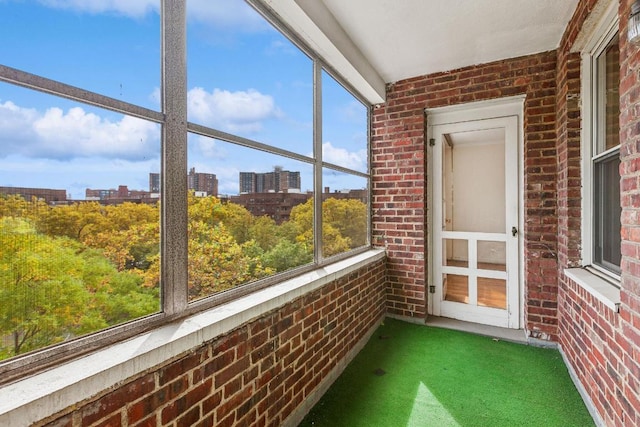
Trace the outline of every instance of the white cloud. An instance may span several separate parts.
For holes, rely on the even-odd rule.
[[[217,0],[189,0],[187,7],[188,18],[200,22],[214,25],[217,27],[232,29],[237,32],[251,32],[264,30],[270,27],[262,17],[251,7],[243,1]]]
[[[190,120],[212,127],[231,132],[255,133],[262,129],[262,122],[267,119],[283,117],[282,113],[276,106],[272,97],[251,89],[244,91],[231,92],[226,90],[214,89],[212,93],[197,86],[188,92],[188,111]]]
[[[191,155],[197,158],[202,157],[206,159],[224,159],[227,155],[227,151],[214,139],[205,136],[189,134],[189,139],[188,141],[190,150],[193,149],[194,151]]]
[[[360,124],[366,124],[367,116],[367,110],[365,106],[361,103],[359,101],[353,100],[341,108],[341,116],[343,120],[351,123]]]
[[[219,194],[238,194],[239,190],[239,174],[240,170],[236,167],[230,166],[226,167],[216,166],[215,171],[216,176],[219,182]]]
[[[35,109],[29,108],[22,108],[10,101],[6,101],[0,104],[0,137],[3,142],[0,146],[0,155],[5,151],[9,153],[29,143],[35,136],[32,126],[32,124],[38,117],[38,113]]]
[[[366,171],[367,159],[367,153],[365,148],[354,152],[350,152],[346,149],[333,146],[331,142],[324,142],[322,147],[323,149],[323,160],[327,162],[359,171]]]
[[[22,108],[9,101],[0,104],[0,140],[4,141],[0,148],[0,157],[17,154],[32,158],[43,158],[66,159],[96,156],[113,159],[140,160],[159,157],[159,125],[129,116],[122,116],[119,120],[115,121],[87,112],[83,108],[75,107],[65,111],[57,107],[49,108],[43,113],[31,108]]]
[[[187,5],[187,13],[189,20],[211,25],[221,28],[230,29],[236,32],[252,32],[265,30],[270,27],[266,22],[256,11],[243,1],[219,0],[188,0]],[[137,19],[143,17],[149,13],[159,13],[160,0],[37,0],[47,7],[91,14],[111,13]]]
[[[93,14],[98,14],[106,12],[120,14],[129,17],[136,18],[140,18],[152,11],[158,11],[160,0],[39,0],[41,4],[53,8],[64,9]]]
[[[281,53],[287,55],[295,55],[300,52],[298,48],[293,45],[292,43],[287,40],[283,39],[276,39],[272,40],[268,47],[264,50],[267,55],[275,55]]]

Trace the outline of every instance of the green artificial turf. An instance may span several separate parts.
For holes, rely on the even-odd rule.
[[[593,421],[571,380],[558,351],[522,345],[457,331],[428,327],[387,319],[357,356],[300,425],[305,426],[357,427],[433,426],[441,427],[452,426],[545,426],[594,426]]]

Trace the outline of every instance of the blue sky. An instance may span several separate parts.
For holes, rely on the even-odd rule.
[[[241,0],[188,0],[188,113],[190,121],[306,155],[312,153],[312,62]],[[160,110],[160,43],[159,0],[0,0],[0,64],[43,76],[154,110]],[[137,190],[148,190],[148,173],[160,170],[160,130],[156,124],[0,82],[0,185],[65,189],[75,199],[82,199],[86,188],[116,188],[121,184]],[[325,160],[366,172],[366,108],[352,97],[326,73],[323,78],[323,149]],[[267,172],[277,165],[289,170],[302,171],[302,190],[312,189],[311,166],[191,134],[188,145],[189,165],[198,171],[217,174],[222,194],[237,194],[239,171]],[[366,182],[327,171],[325,185],[333,189],[362,188]]]

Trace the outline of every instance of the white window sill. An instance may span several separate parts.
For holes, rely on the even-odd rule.
[[[294,300],[360,268],[384,258],[384,249],[373,249],[291,279],[197,314],[178,322],[169,324],[35,375],[0,388],[0,426],[15,426],[28,425],[57,413],[78,402],[95,395],[139,373],[152,368],[232,330],[245,323]]]
[[[594,274],[582,268],[573,268],[564,270],[565,275],[583,288],[601,302],[616,312],[619,312],[620,298],[620,289],[617,288],[610,283]]]

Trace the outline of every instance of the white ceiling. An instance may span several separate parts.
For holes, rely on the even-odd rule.
[[[564,30],[576,7],[578,0],[262,0],[290,27],[370,101],[375,103],[384,101],[384,84],[407,78],[550,50],[557,48]]]

